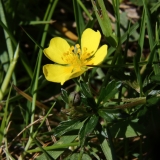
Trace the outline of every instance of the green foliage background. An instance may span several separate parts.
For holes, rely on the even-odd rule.
[[[100,0],[68,0],[64,1],[56,0],[36,0],[32,1],[26,0],[0,0],[0,33],[1,37],[0,50],[0,141],[0,159],[32,159],[43,160],[47,159],[82,160],[100,160],[104,159],[111,160],[121,159],[125,160],[136,159],[157,159],[159,156],[158,148],[160,143],[160,112],[159,108],[160,94],[160,71],[159,67],[160,47],[160,43],[159,39],[160,35],[160,2],[157,0],[121,1],[117,0],[108,1]],[[43,64],[52,63],[43,55],[43,49],[47,47],[51,38],[56,36],[63,37],[72,45],[79,41],[82,33],[87,28],[91,28],[95,30],[99,30],[102,34],[101,44],[107,44],[109,48],[107,56],[103,64],[96,66],[80,77],[66,82],[63,86],[57,83],[48,82],[44,77],[42,70]],[[127,7],[136,11],[138,17],[129,17],[127,13]]]

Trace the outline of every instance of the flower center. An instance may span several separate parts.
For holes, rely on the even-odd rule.
[[[87,62],[90,61],[91,57],[92,59],[93,53],[94,52],[88,52],[87,48],[85,47],[82,49],[80,49],[80,45],[78,44],[76,44],[74,48],[74,46],[71,46],[67,52],[63,53],[63,57],[61,57],[64,62],[65,60],[66,64],[71,65],[76,69],[80,69],[80,70],[85,67],[86,67]]]

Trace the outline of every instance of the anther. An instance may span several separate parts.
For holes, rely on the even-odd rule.
[[[74,48],[72,45],[70,48],[70,52],[71,52],[75,49]]]
[[[77,53],[80,53],[82,51],[79,49],[78,48]]]
[[[79,46],[81,45],[77,44],[74,46],[78,49],[81,47]]]
[[[74,49],[74,53],[77,54],[79,54],[81,52],[80,45],[78,44],[76,44]]]

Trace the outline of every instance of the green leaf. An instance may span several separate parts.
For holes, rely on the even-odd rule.
[[[106,120],[107,123],[110,123],[116,120],[117,119],[115,115],[112,113],[107,112],[107,110],[100,110],[102,109],[98,110],[98,112],[99,116]],[[118,113],[117,112],[118,115],[117,116],[120,114]]]
[[[65,89],[61,89],[61,97],[64,102],[68,104],[69,102],[68,94],[66,90]]]
[[[109,82],[107,86],[104,88],[102,90],[100,94],[98,100],[98,104],[97,102],[98,106],[102,101],[105,102],[110,98],[111,98],[120,90],[118,90],[121,86],[121,82],[120,82],[113,81]]]
[[[121,40],[119,38],[121,37],[121,33],[120,28],[121,30],[120,21],[120,14],[119,10],[120,4],[119,0],[115,0],[111,2],[114,2],[112,3],[115,15],[116,19],[116,28],[117,38],[119,39],[118,44],[121,44]]]
[[[139,107],[141,108],[137,111],[136,117],[138,118],[139,117],[145,116],[148,110],[148,107],[144,106],[143,107]]]
[[[32,70],[29,64],[29,60],[28,60],[26,55],[24,54],[22,54],[22,50],[20,48],[20,54],[21,52],[20,57],[20,59],[23,65],[31,78],[32,78],[32,73],[33,75]],[[15,39],[13,34],[11,32],[8,27],[6,27],[4,23],[0,20],[0,24],[2,27],[7,33],[11,39],[15,47],[16,46],[18,45],[18,44]]]
[[[54,160],[54,157],[53,159],[52,154],[51,156],[49,152],[48,152],[42,147],[40,142],[36,139],[34,139],[35,144],[39,147],[42,152],[43,150],[43,153],[45,157],[45,159],[50,160]]]
[[[83,93],[85,97],[90,97],[88,98],[92,97],[92,95],[91,91],[89,87],[89,84],[87,83],[81,82],[83,83],[80,83],[82,90]]]
[[[95,1],[91,0],[92,4],[94,10],[99,23],[103,33],[105,36],[108,42],[111,46],[116,47],[117,45],[117,39],[112,33],[112,28],[110,20],[106,9],[103,0],[98,0],[98,4],[97,5]],[[98,9],[98,6],[99,4],[99,8],[101,9]]]
[[[151,81],[160,82],[160,74],[155,75],[151,76],[150,80],[151,78]]]
[[[148,96],[146,100],[147,106],[153,106],[159,103],[160,102],[160,98],[158,97],[154,97],[156,96],[150,97]]]
[[[137,22],[131,27],[130,28],[130,35],[134,34],[134,31],[135,33],[138,27],[139,27],[139,23]],[[108,50],[107,58],[108,57],[116,50],[116,48],[111,46]],[[124,33],[125,34],[121,37],[121,41],[122,43],[126,41],[128,34],[128,32]]]
[[[59,137],[60,136],[66,133],[67,132],[78,129],[78,127],[79,129],[82,123],[78,120],[69,120],[67,121],[61,122],[58,127],[55,128],[54,135]]]
[[[115,124],[114,124],[109,128],[112,136],[114,138],[125,138],[132,137],[141,136],[139,135],[144,134],[145,130],[143,126],[140,124],[136,122],[126,121],[122,121],[120,122],[119,122]]]
[[[77,0],[79,4],[86,14],[90,20],[93,20],[93,17],[91,16],[89,11],[88,8],[86,8],[84,4],[81,0]],[[83,17],[82,13],[81,14]]]
[[[96,131],[98,139],[100,143],[100,145],[102,149],[103,153],[105,156],[107,160],[114,160],[112,153],[112,149],[107,139],[106,140],[106,136],[105,138],[98,130]]]
[[[84,146],[85,140],[90,133],[94,130],[98,122],[98,118],[99,119],[96,115],[92,115],[91,117],[87,119],[81,129],[80,128],[79,137],[81,146]]]
[[[148,34],[149,38],[149,43],[150,49],[152,54],[149,54],[151,55],[149,56],[154,58],[149,58],[149,61],[148,62],[152,60],[153,59],[155,61],[159,61],[157,54],[155,51],[155,47],[157,44],[156,45],[153,33],[151,17],[150,13],[148,9],[148,7],[145,0],[142,0],[143,2],[144,7],[146,15],[147,29]],[[157,64],[153,64],[154,73],[157,74],[160,72],[159,69],[159,65]]]
[[[148,66],[146,67],[151,67],[153,61],[155,56],[156,46],[157,48],[157,43],[155,43],[151,49],[151,50],[148,61],[147,65],[150,65]],[[155,59],[156,63],[158,60],[156,61]],[[158,71],[157,75],[159,73]]]
[[[12,88],[12,87],[11,85],[9,92],[6,103],[5,107],[3,107],[4,111],[4,115],[1,121],[0,130],[0,134],[1,132],[0,137],[0,146],[2,146],[3,140],[4,139],[7,132],[7,126],[8,118],[10,118],[8,110],[9,106],[9,101]]]
[[[83,105],[87,106],[85,107],[90,107],[90,109],[93,109],[96,113],[97,109],[98,109],[96,104],[94,98],[87,98],[82,95],[81,99],[82,98],[81,100],[83,101],[81,101]]]
[[[82,100],[86,106],[90,106],[92,109],[96,110],[97,108],[97,104],[96,106],[95,100],[92,95],[91,91],[89,87],[89,84],[87,83],[82,82],[81,84],[80,82],[81,89],[83,94],[82,95]]]
[[[140,32],[140,36],[138,42],[138,48],[135,56],[134,57],[134,65],[135,71],[137,78],[140,88],[140,94],[142,97],[142,83],[140,71],[139,64],[141,57],[143,49],[144,40],[145,28],[145,11],[143,10],[142,18],[141,23]]]
[[[131,0],[129,1],[135,5],[140,6],[144,5],[143,4],[142,0]]]
[[[65,159],[66,160],[78,160],[79,156],[79,153],[75,153]],[[82,158],[80,159],[83,160],[92,160],[90,156],[87,154],[83,154]]]
[[[52,159],[57,159],[64,151],[66,148],[67,148],[69,147],[64,147],[63,145],[68,146],[66,145],[70,143],[78,136],[76,135],[66,135],[68,136],[64,136],[53,145],[51,146],[55,147],[53,146],[58,144],[62,144],[58,146],[60,147],[55,149],[56,150],[52,149],[52,151],[45,151],[52,157],[54,158]],[[46,157],[44,153],[42,154],[37,158],[35,159],[38,160],[46,160]]]
[[[155,3],[151,9],[150,8],[151,13],[156,12],[154,11],[158,11],[157,10],[160,6],[160,1],[156,3]]]
[[[0,100],[2,100],[4,96],[5,93],[10,81],[11,81],[12,73],[13,75],[14,71],[19,55],[19,44],[18,44],[15,51],[14,56],[10,64],[4,79],[0,89]]]
[[[80,41],[82,33],[85,28],[84,20],[83,17],[81,9],[79,4],[80,2],[73,0],[73,5],[75,18],[77,26],[78,27],[76,27],[79,39]],[[83,3],[82,5],[84,6]]]

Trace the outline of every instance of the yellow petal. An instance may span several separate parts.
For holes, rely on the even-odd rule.
[[[54,37],[56,38],[52,38],[51,40],[48,48],[44,49],[44,53],[46,56],[48,58],[56,63],[62,64],[66,64],[65,60],[64,62],[62,58],[63,57],[63,53],[67,53],[65,52],[69,51],[70,46],[66,40],[62,38],[58,37]]]
[[[91,53],[91,52],[95,53],[98,47],[100,42],[101,36],[100,32],[98,30],[97,32],[89,28],[85,30],[82,34],[81,41],[81,46],[82,52],[83,54],[83,49],[86,48],[87,48],[87,52]]]
[[[66,80],[67,81],[68,80],[79,76],[85,72],[85,70],[81,71],[81,70],[73,68],[73,66],[63,66],[55,64],[46,64],[48,65],[44,65],[43,68],[43,72],[45,76],[45,78],[49,81],[54,82],[61,83],[62,86]]]
[[[46,64],[48,65],[44,65],[43,68],[43,72],[45,76],[45,78],[49,81],[60,83],[62,84],[60,85],[63,85],[65,81],[69,80],[71,75],[72,75],[72,73],[73,67],[69,66],[63,66],[55,64]]]
[[[102,63],[105,58],[107,54],[107,52],[108,46],[106,45],[104,45],[100,47],[94,55],[92,59],[86,64],[89,65],[98,65],[98,64]]]
[[[86,70],[81,70],[81,71],[74,73],[70,78],[70,79],[78,77],[83,74]]]

